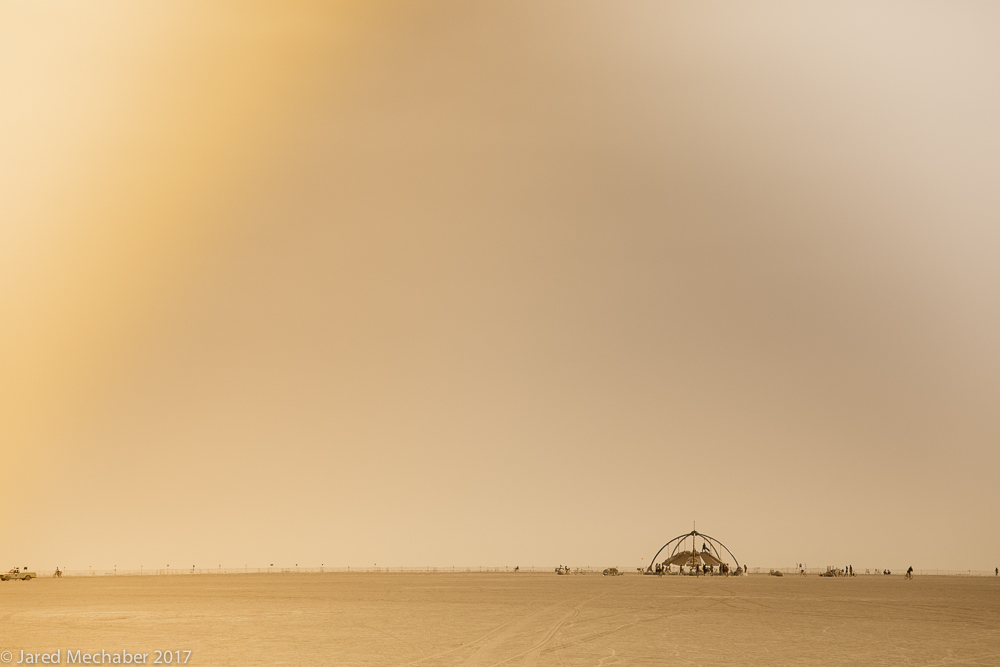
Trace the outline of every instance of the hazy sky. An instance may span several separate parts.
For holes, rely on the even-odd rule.
[[[78,3],[0,2],[0,493],[4,508],[0,567],[327,565],[639,565],[694,521],[752,566],[816,565],[991,569],[1000,562],[1000,219],[1000,8],[990,2],[531,2],[400,3]]]

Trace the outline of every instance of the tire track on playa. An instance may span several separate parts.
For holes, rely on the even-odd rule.
[[[1000,664],[1000,652],[992,651],[983,652],[974,655],[958,656],[949,651],[949,656],[936,659],[932,662],[926,663],[926,667],[945,667],[962,664],[967,665],[978,665],[991,666]]]
[[[638,616],[633,620],[620,623],[615,627],[609,629],[593,631],[562,642],[551,647],[555,651],[586,643],[617,633],[623,630],[645,625],[664,620],[683,616],[689,612],[681,610],[657,614],[643,618]],[[706,610],[716,606],[727,606],[725,599],[710,600]],[[610,614],[596,618],[613,618],[616,614]]]
[[[622,623],[612,628],[604,630],[594,631],[563,642],[554,646],[553,649],[562,649],[590,642],[600,638],[612,635],[626,629],[655,621],[661,620],[670,616],[662,616],[649,619],[643,619],[630,622]]]
[[[612,629],[594,631],[580,636],[553,646],[554,651],[590,642],[600,638],[614,634],[623,630],[662,620],[684,615],[685,612],[673,612],[646,618],[640,618],[633,621],[622,623]]]
[[[568,620],[578,615],[584,603],[582,603],[574,608],[555,623],[550,628],[542,639],[522,655],[527,654],[521,667],[531,667],[536,663],[538,656],[559,630]]]
[[[611,655],[600,658],[598,663],[598,667],[604,667],[606,661],[612,661],[617,662],[618,660],[617,654],[615,650],[611,648]]]
[[[464,662],[462,663],[463,667],[474,667],[480,664],[488,654],[494,650],[504,641],[519,631],[541,612],[534,612],[515,623],[506,631],[498,635],[482,646],[471,656]],[[555,608],[558,605],[554,605],[543,611]]]
[[[355,627],[364,629],[374,633],[383,635],[397,642],[417,649],[422,654],[426,653],[420,645],[403,638],[398,635],[376,626],[358,623]],[[432,656],[427,656],[420,659],[422,661]]]
[[[400,664],[396,667],[408,667],[419,664],[431,659],[446,655],[477,644],[506,628],[514,623],[514,627],[502,633],[499,637],[492,640],[486,645],[488,646],[497,644],[512,633],[531,618],[540,612],[535,611],[519,621],[515,618],[496,627],[485,634],[478,638],[455,647],[409,662]],[[480,653],[484,649],[480,648],[474,655]],[[468,659],[463,665],[468,664]]]
[[[567,621],[579,614],[581,609],[590,600],[587,600],[576,606],[550,626],[542,638],[528,649],[508,657],[498,662],[492,663],[491,667],[497,667],[508,663],[521,657],[526,657],[521,667],[530,667],[535,664],[539,655],[543,651],[559,630]]]

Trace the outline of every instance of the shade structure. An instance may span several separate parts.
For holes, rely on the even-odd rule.
[[[715,567],[720,566],[724,563],[706,550],[701,552],[688,550],[680,552],[663,561],[660,565],[678,565],[683,566],[706,565]]]
[[[728,555],[739,568],[739,562],[728,548],[718,540],[702,533],[692,532],[676,537],[669,541],[656,553],[646,571],[652,573],[654,567],[658,565],[664,568],[674,565],[693,568],[697,566],[720,567],[729,562],[724,554]],[[662,552],[666,552],[666,558],[660,563],[658,559]],[[697,543],[700,539],[702,548],[697,550]],[[690,548],[684,549],[688,544]]]

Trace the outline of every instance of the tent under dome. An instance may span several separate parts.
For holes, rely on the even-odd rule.
[[[723,562],[707,551],[698,552],[696,551],[682,551],[672,556],[661,563],[661,565],[673,565],[693,567],[697,565],[705,565],[713,567],[723,566]]]

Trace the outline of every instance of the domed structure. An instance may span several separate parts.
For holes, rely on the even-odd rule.
[[[667,542],[654,556],[645,572],[647,574],[662,574],[671,572],[670,567],[674,565],[678,566],[680,573],[683,573],[686,566],[691,573],[730,573],[729,564],[723,554],[723,550],[735,563],[737,572],[740,567],[739,562],[728,548],[718,540],[695,530],[674,538]],[[666,557],[661,563],[656,560],[666,551]],[[697,541],[700,537],[702,544],[701,551],[697,550]],[[688,549],[687,538],[692,540]]]

